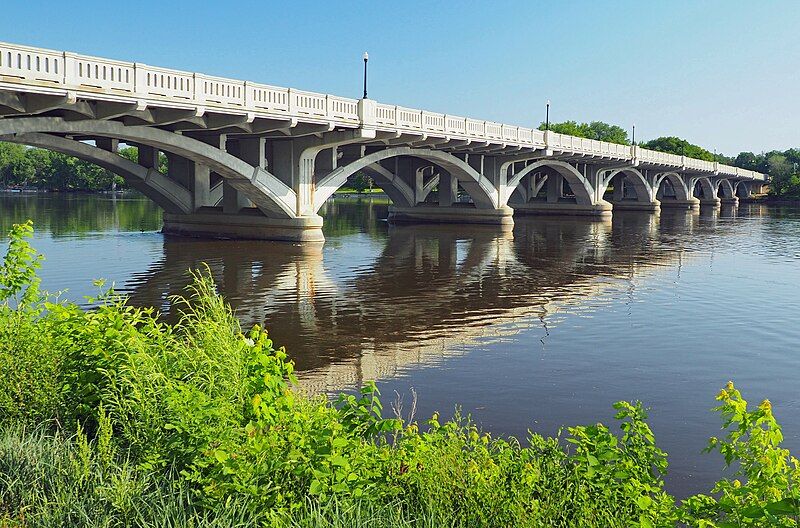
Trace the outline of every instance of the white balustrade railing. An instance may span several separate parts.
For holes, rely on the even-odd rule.
[[[327,106],[328,114],[335,118],[350,120],[358,120],[358,100],[335,96],[327,96]]]
[[[199,91],[203,101],[223,105],[228,105],[238,107],[245,107],[245,83],[242,81],[234,81],[222,78],[203,75],[199,74],[195,74],[195,97]]]
[[[429,112],[423,111],[422,114],[422,123],[423,129],[427,131],[440,132],[445,132],[445,114],[437,114]]]
[[[202,93],[202,85],[198,91],[197,86],[200,81],[195,74],[147,66],[137,63],[134,67],[135,85],[132,92],[146,96],[153,96],[183,100],[194,101],[198,100],[196,93]]]
[[[450,134],[453,134],[463,136],[467,136],[467,123],[465,118],[451,116],[449,115],[445,117],[445,131]]]
[[[246,82],[246,106],[270,112],[289,112],[289,90],[285,88],[281,88],[264,85],[260,85]]]
[[[376,123],[380,125],[391,126],[397,126],[397,107],[395,106],[383,104],[378,104],[376,107]]]
[[[292,113],[313,116],[325,117],[327,114],[327,101],[325,95],[311,92],[301,91],[293,89],[289,89],[290,110]]]
[[[156,67],[146,65],[28,47],[0,42],[0,81],[4,84],[23,84],[50,87],[60,87],[75,91],[118,96],[124,95],[141,100],[171,101],[182,104],[228,108],[235,112],[243,111],[314,118],[359,125],[359,100],[352,99]],[[384,104],[377,104],[374,119],[375,126],[443,134],[452,136],[553,149],[627,160],[631,159],[634,151],[641,162],[723,174],[746,178],[764,179],[764,175],[747,170],[626,145],[621,145],[493,122],[459,117]]]
[[[503,125],[500,123],[490,122],[486,121],[485,124],[484,137],[490,139],[494,139],[503,140]]]
[[[404,128],[421,129],[422,127],[422,111],[398,107],[397,108],[397,125]]]
[[[65,70],[64,65],[64,53],[29,48],[0,43],[0,75],[35,81],[43,81],[55,83],[63,83]]]
[[[86,57],[65,53],[63,61],[64,65],[64,77],[66,83],[80,86],[85,89],[90,88],[101,90],[111,90],[132,93],[135,88],[135,68],[129,63],[98,58]]]
[[[466,123],[467,132],[469,136],[486,137],[486,122],[473,119],[467,118]]]

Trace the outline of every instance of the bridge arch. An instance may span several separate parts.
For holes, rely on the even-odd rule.
[[[721,179],[716,182],[716,186],[717,196],[722,198],[731,199],[736,196],[734,187],[731,182],[727,179]]]
[[[654,197],[658,197],[658,192],[665,181],[669,182],[675,193],[677,200],[685,201],[691,199],[691,191],[682,177],[677,172],[664,172],[656,175],[653,181],[653,193]]]
[[[604,176],[601,183],[601,187],[598,191],[598,196],[603,196],[615,176],[620,175],[627,181],[633,185],[636,192],[638,202],[645,202],[649,203],[655,201],[655,190],[640,171],[631,167],[624,167],[608,170]]]
[[[711,200],[717,198],[718,184],[712,183],[710,178],[706,177],[702,177],[697,179],[692,188],[693,195],[698,185],[699,185],[704,199]]]
[[[70,121],[57,117],[23,117],[0,119],[0,140],[14,141],[15,136],[35,133],[80,135],[106,137],[149,146],[167,152],[176,154],[206,166],[227,180],[235,188],[241,192],[269,217],[280,218],[296,218],[296,195],[293,190],[273,175],[259,167],[255,167],[236,157],[219,149],[195,139],[152,127],[126,126],[120,122],[99,120],[84,120]]]
[[[313,204],[316,212],[334,192],[345,183],[348,177],[383,160],[401,156],[416,157],[433,163],[447,171],[456,178],[475,202],[476,208],[487,209],[497,208],[499,203],[499,195],[493,184],[464,161],[446,152],[427,149],[420,149],[409,147],[395,147],[375,152],[334,170],[319,181],[315,189]],[[399,180],[388,181],[390,187],[398,187],[397,192],[404,193],[400,188]]]
[[[740,198],[750,198],[752,191],[752,187],[750,183],[743,180],[739,180],[741,181],[736,182],[734,189],[734,195]]]
[[[594,205],[593,197],[594,193],[591,185],[585,177],[572,165],[563,161],[546,159],[540,160],[526,166],[510,178],[507,182],[506,191],[507,195],[503,197],[503,204],[507,202],[513,192],[520,183],[523,177],[535,170],[542,167],[548,167],[553,169],[566,179],[570,186],[578,204],[589,205]]]
[[[132,187],[152,200],[168,213],[191,213],[193,209],[192,197],[190,192],[176,182],[154,169],[144,167],[117,154],[81,142],[47,134],[33,133],[16,135],[5,140],[58,152],[95,164],[120,176]]]

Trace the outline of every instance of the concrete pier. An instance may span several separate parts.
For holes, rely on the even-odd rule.
[[[660,200],[660,205],[662,209],[691,210],[699,210],[701,205],[700,200],[696,198],[682,200],[684,199],[664,199]]]
[[[644,202],[636,200],[624,200],[612,202],[613,211],[643,211],[656,213],[660,211],[661,207],[661,202],[657,200],[649,202]]]
[[[602,217],[611,217],[614,206],[611,203],[605,202],[594,204],[581,204],[566,202],[557,202],[534,201],[521,204],[513,204],[514,213],[526,215],[546,215],[550,216],[555,215],[583,216]]]
[[[513,218],[514,210],[510,207],[506,206],[496,209],[478,209],[473,207],[453,205],[448,207],[433,205],[421,205],[413,207],[406,207],[390,206],[388,220],[394,223],[444,223],[513,226],[514,222]]]
[[[207,211],[191,214],[180,214],[164,213],[162,233],[193,237],[268,240],[307,243],[324,243],[324,237],[322,232],[323,220],[321,216],[290,219],[278,219],[265,217],[256,211],[241,211],[235,214],[227,214],[221,211]]]

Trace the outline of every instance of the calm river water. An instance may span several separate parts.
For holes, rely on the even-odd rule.
[[[528,429],[550,435],[566,424],[613,422],[613,401],[640,399],[651,409],[651,422],[660,446],[670,454],[669,488],[682,495],[709,489],[723,467],[720,455],[700,453],[710,435],[719,435],[720,419],[709,410],[719,389],[731,378],[753,403],[770,397],[791,450],[800,452],[800,323],[800,210],[751,205],[698,214],[662,212],[660,216],[626,213],[604,222],[556,218],[518,218],[513,232],[450,226],[388,226],[386,203],[337,199],[324,208],[326,244],[315,251],[280,243],[180,239],[160,235],[160,211],[146,199],[116,200],[93,196],[0,196],[0,228],[5,234],[12,223],[32,218],[37,227],[35,246],[48,257],[42,269],[43,286],[77,300],[95,292],[91,279],[107,278],[139,305],[156,305],[168,312],[167,298],[187,284],[186,270],[207,263],[245,324],[264,323],[277,344],[284,345],[296,362],[303,382],[311,391],[346,391],[365,379],[377,379],[386,401],[399,392],[409,409],[412,387],[418,395],[417,418],[425,418],[436,409],[449,416],[458,405],[491,432],[524,437]]]

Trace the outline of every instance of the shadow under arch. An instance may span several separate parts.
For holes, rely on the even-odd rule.
[[[314,193],[314,206],[317,211],[336,190],[345,184],[348,177],[383,160],[404,156],[421,159],[432,163],[449,172],[472,198],[477,208],[486,209],[493,209],[497,207],[499,198],[498,193],[493,184],[486,177],[479,173],[464,161],[451,154],[441,151],[408,147],[395,147],[375,152],[367,155],[342,167],[337,168],[320,180]],[[398,182],[398,192],[403,192]],[[389,181],[389,185],[395,185],[395,181]]]
[[[633,187],[636,194],[636,201],[650,203],[655,199],[656,191],[651,186],[643,174],[637,169],[630,167],[624,167],[611,170],[605,175],[602,182],[602,186],[598,191],[598,196],[603,196],[614,179],[619,183],[626,182],[630,183]]]
[[[672,190],[675,199],[682,201],[690,200],[692,198],[691,193],[686,184],[679,174],[673,172],[659,173],[654,179],[654,196],[659,199],[665,198],[669,199],[669,195],[666,194],[667,189]]]
[[[520,184],[525,176],[542,167],[547,167],[555,171],[566,180],[575,196],[577,204],[590,205],[594,204],[593,197],[594,192],[590,184],[582,174],[572,165],[563,161],[546,159],[537,161],[526,166],[510,178],[507,183],[508,195],[503,197],[504,203],[510,199],[511,195]]]

